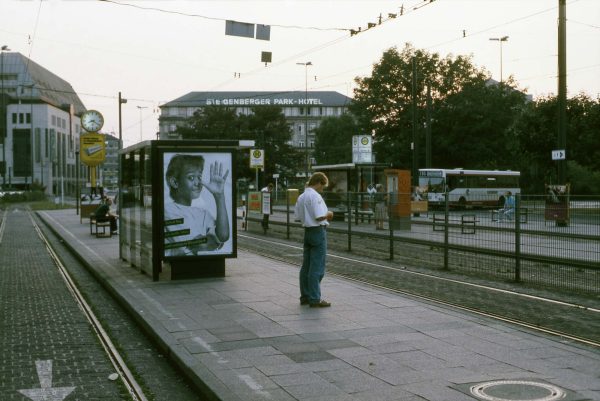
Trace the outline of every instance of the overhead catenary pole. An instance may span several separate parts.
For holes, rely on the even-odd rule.
[[[412,86],[411,90],[412,98],[412,142],[411,146],[412,154],[412,185],[417,187],[418,183],[418,151],[417,128],[417,71],[416,60],[414,56],[412,59]]]
[[[304,108],[305,112],[304,118],[305,154],[305,179],[308,180],[309,174],[309,161],[308,138],[308,113],[309,107],[308,109],[307,90],[307,68],[312,65],[312,61],[307,61],[309,62],[297,63],[295,64],[299,65],[303,65],[305,68],[305,91]]]
[[[566,108],[567,88],[566,65],[566,0],[559,0],[558,42],[558,119],[558,139],[557,144],[559,150],[566,150]],[[558,164],[558,184],[566,184],[566,159],[556,161]]]

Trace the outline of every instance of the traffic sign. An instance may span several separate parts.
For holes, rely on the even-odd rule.
[[[563,148],[563,150],[553,150],[552,153],[552,160],[565,160],[566,158],[566,152]]]
[[[261,149],[250,149],[250,167],[253,168],[263,168],[264,166],[264,151]]]

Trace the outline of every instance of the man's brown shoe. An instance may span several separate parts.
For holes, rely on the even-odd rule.
[[[330,307],[331,305],[331,303],[324,300],[321,300],[317,303],[310,303],[310,307],[312,308],[323,307]]]

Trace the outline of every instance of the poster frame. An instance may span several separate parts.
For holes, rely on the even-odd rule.
[[[158,239],[160,259],[169,262],[191,262],[195,260],[237,258],[237,209],[235,203],[237,196],[235,183],[237,178],[235,155],[234,149],[228,148],[221,148],[198,146],[186,146],[184,141],[180,146],[159,146],[157,150],[158,167],[157,176],[159,185],[157,185],[157,197],[159,201],[158,209],[159,233]],[[228,215],[230,235],[221,248],[211,251],[200,251],[194,254],[190,253],[183,255],[170,255],[166,248],[165,210],[166,204],[170,201],[166,195],[168,191],[165,177],[167,166],[165,164],[166,158],[170,158],[176,154],[183,154],[204,156],[205,160],[203,172],[203,180],[210,174],[210,164],[220,155],[227,155],[228,159],[223,166],[223,171],[229,170],[225,185],[226,208]],[[209,196],[207,188],[203,188],[202,196]]]

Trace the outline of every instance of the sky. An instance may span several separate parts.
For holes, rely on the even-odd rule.
[[[233,1],[211,0],[106,0],[0,0],[0,44],[21,53],[70,83],[87,108],[100,111],[106,117],[103,132],[118,135],[118,93],[128,100],[122,107],[123,140],[126,147],[143,140],[155,139],[158,128],[159,106],[193,91],[336,91],[352,98],[356,77],[370,76],[373,66],[387,49],[395,47],[401,50],[407,44],[443,56],[470,55],[474,64],[487,70],[493,79],[514,77],[520,88],[535,97],[557,94],[558,0],[416,0],[394,1],[362,0],[241,0]],[[596,99],[600,96],[600,0],[567,0],[567,85],[569,97],[584,93]],[[225,20],[271,25],[270,41],[225,35]],[[263,51],[272,52],[272,62],[266,65],[260,60]],[[361,33],[351,36],[349,30],[361,27]],[[503,43],[489,39],[509,36]],[[374,27],[367,29],[367,23],[375,23]],[[310,61],[311,66],[298,65]]]

